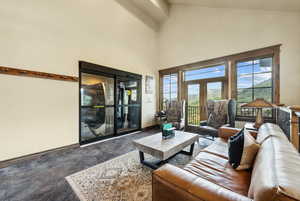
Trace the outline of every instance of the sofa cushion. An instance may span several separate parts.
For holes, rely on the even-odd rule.
[[[226,159],[228,159],[228,147],[227,140],[223,138],[216,138],[214,142],[210,145],[204,149],[203,148],[202,152],[206,152],[211,153],[218,156],[222,157]]]
[[[267,123],[261,126],[257,139],[262,142],[261,147],[257,155],[252,172],[251,184],[249,190],[248,196],[256,201],[271,201],[275,200],[286,201],[294,200],[300,201],[300,193],[299,189],[300,183],[300,159],[299,154],[286,137],[280,128],[276,125]],[[271,135],[271,137],[267,136]]]
[[[220,143],[215,153],[207,149],[199,153],[196,158],[184,167],[185,170],[195,175],[208,180],[209,181],[239,194],[247,196],[250,182],[251,175],[249,171],[238,171],[234,170],[228,162],[228,158],[224,155],[222,157],[221,151],[223,148],[223,152],[226,153],[227,149],[226,143],[221,141],[217,142]],[[216,146],[215,142],[212,146]]]
[[[153,172],[152,181],[152,200],[155,201],[254,201],[247,197],[233,192],[207,180],[190,173],[178,167],[174,166],[170,164],[165,164],[164,166],[158,169]]]

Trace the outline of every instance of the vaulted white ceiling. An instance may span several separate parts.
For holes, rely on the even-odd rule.
[[[171,5],[182,5],[197,6],[215,8],[226,8],[249,9],[261,10],[272,11],[279,11],[300,12],[300,0],[115,0],[121,5],[133,14],[147,25],[157,31],[158,31],[161,23],[168,18],[169,13],[169,9]]]
[[[193,5],[197,5],[205,7],[222,8],[232,8],[251,9],[267,10],[280,11],[291,11],[300,12],[300,0],[166,0],[171,4],[182,4]]]
[[[150,27],[158,31],[159,27],[159,24],[163,21],[168,17],[169,9],[169,5],[168,5],[166,0],[114,0],[117,2],[126,9]]]

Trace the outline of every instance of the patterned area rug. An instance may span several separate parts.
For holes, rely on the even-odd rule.
[[[152,196],[151,177],[152,169],[140,164],[138,151],[133,151],[113,159],[66,177],[67,180],[81,201],[152,201]],[[181,154],[178,154],[168,162],[179,167],[181,167],[188,163],[194,157]],[[211,144],[211,141],[206,139],[200,139],[200,143],[195,145],[194,156],[202,149]],[[155,159],[149,155],[145,154],[145,160],[155,161]]]

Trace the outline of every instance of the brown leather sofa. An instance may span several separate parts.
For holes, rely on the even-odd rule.
[[[153,192],[153,201],[252,201],[300,201],[300,158],[298,153],[288,140],[279,127],[274,124],[267,123],[262,125],[257,134],[257,142],[263,142],[257,156],[252,170],[246,171],[235,171],[228,163],[228,156],[227,141],[228,137],[233,135],[239,130],[232,128],[219,128],[219,138],[211,145],[202,151],[188,164],[182,169],[172,165],[167,164],[153,172],[152,184]]]

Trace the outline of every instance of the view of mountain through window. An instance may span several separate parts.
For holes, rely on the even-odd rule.
[[[221,100],[222,98],[222,82],[211,82],[207,83],[207,100]]]
[[[242,116],[246,116],[250,117],[255,116],[254,109],[245,109],[247,108],[240,109],[242,104],[250,102],[258,98],[262,98],[270,102],[273,102],[273,97],[272,68],[273,62],[271,57],[267,57],[269,58],[258,59],[245,61],[237,63],[236,67],[237,87],[237,115]],[[264,109],[263,115],[266,117],[272,117],[272,109]]]
[[[192,69],[184,71],[184,80],[186,84],[187,96],[186,95],[187,101],[187,115],[188,125],[192,126],[199,125],[201,120],[207,119],[206,108],[207,100],[221,100],[224,95],[224,85],[226,77],[225,72],[226,64],[217,64],[217,65],[201,67],[197,69]]]

